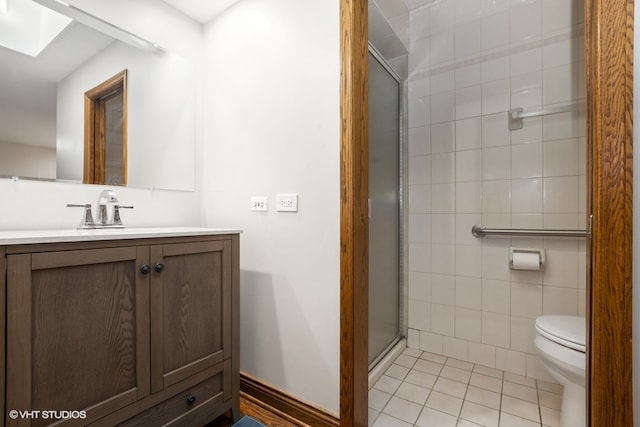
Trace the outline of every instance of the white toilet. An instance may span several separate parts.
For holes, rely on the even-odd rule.
[[[585,427],[585,359],[586,333],[585,318],[576,316],[554,315],[546,315],[537,318],[535,324],[536,333],[534,341],[535,347],[542,362],[549,372],[563,387],[563,393],[561,411],[561,427]]]

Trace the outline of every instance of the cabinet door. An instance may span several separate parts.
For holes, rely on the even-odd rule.
[[[151,392],[156,392],[185,379],[200,371],[216,365],[231,356],[231,254],[231,240],[210,241],[172,244],[152,246],[150,259],[152,268],[150,293],[151,299]]]
[[[22,411],[86,411],[86,418],[80,421],[89,422],[127,405],[149,394],[150,382],[149,367],[149,279],[139,269],[141,265],[148,263],[148,247],[122,247],[11,255],[7,256],[7,408]],[[50,424],[53,420],[41,416],[20,417],[14,420],[7,416],[7,425],[36,426]]]

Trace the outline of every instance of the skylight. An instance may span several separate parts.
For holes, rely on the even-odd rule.
[[[31,56],[36,57],[71,23],[72,19],[53,11],[30,0],[0,0],[0,45],[15,51]]]

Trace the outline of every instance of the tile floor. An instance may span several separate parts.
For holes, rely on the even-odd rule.
[[[559,419],[562,387],[557,384],[533,379],[414,349],[406,349],[378,381],[369,392],[369,425],[373,427],[457,427],[483,426],[490,427],[560,427]]]

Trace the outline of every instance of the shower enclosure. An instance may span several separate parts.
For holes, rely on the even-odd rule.
[[[403,200],[402,193],[402,102],[403,96],[402,81],[376,50],[370,45],[369,54],[369,360],[369,368],[375,366],[402,337],[403,296],[402,251]]]

